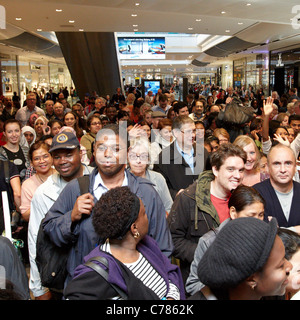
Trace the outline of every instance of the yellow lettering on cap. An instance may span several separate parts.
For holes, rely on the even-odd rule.
[[[68,136],[66,134],[62,133],[59,135],[58,136],[56,140],[58,143],[63,143],[67,141],[68,140]]]

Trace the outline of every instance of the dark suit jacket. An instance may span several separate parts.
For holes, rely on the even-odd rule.
[[[181,189],[185,189],[194,182],[202,171],[207,170],[211,168],[210,163],[209,155],[207,151],[204,147],[198,150],[198,154],[195,146],[194,148],[194,175],[189,166],[185,161],[181,154],[178,151],[174,141],[171,145],[163,149],[158,158],[158,163],[154,165],[153,170],[158,172],[162,174],[165,178],[172,198],[174,199],[177,193]]]
[[[300,225],[300,215],[299,211],[300,203],[300,183],[293,181],[293,195],[290,213],[288,222],[284,214],[278,198],[273,187],[271,186],[270,178],[252,186],[261,194],[264,199],[266,203],[265,208],[265,220],[268,221],[268,216],[272,216],[276,218],[278,222],[279,227],[289,227],[297,225]]]

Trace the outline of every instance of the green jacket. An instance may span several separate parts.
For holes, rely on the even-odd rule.
[[[198,179],[175,198],[171,211],[168,217],[168,221],[174,246],[173,256],[180,260],[180,267],[184,281],[187,279],[190,269],[190,265],[193,260],[199,238],[212,229],[214,229],[219,226],[220,222],[217,212],[210,199],[210,185],[214,178],[212,171],[205,171],[200,174]]]
[[[216,210],[211,201],[210,194],[210,187],[211,183],[214,179],[214,175],[213,175],[212,171],[205,171],[199,175],[199,178],[196,187],[195,198],[198,210],[204,212],[205,212],[210,215],[213,219],[213,227],[218,227],[220,223],[219,218],[219,217]],[[198,212],[199,211],[195,210],[195,221],[197,221],[196,216]],[[197,228],[197,225],[195,225],[195,228]]]

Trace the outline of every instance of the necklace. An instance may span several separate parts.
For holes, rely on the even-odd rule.
[[[41,183],[44,183],[47,178],[51,175],[53,174],[53,168],[51,168],[50,172],[52,172],[48,175],[47,176],[45,180],[41,178],[39,174],[37,172],[36,174]]]
[[[36,174],[41,183],[44,183],[46,181],[42,179],[39,175],[40,174]]]

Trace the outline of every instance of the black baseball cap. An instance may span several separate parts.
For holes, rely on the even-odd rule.
[[[52,143],[49,152],[53,152],[54,150],[61,149],[74,149],[80,146],[79,140],[77,138],[73,133],[69,132],[61,132],[53,137]]]

